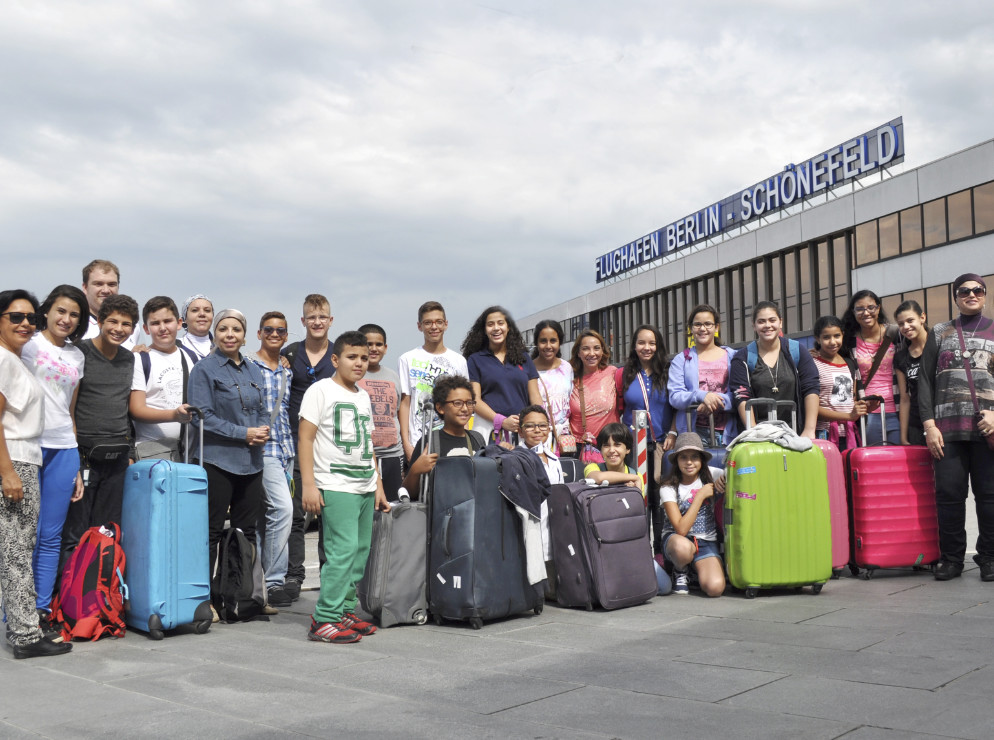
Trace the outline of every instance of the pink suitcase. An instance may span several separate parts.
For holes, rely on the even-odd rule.
[[[837,578],[850,561],[850,541],[849,518],[845,471],[842,454],[837,445],[827,440],[815,439],[814,443],[821,451],[826,459],[832,536],[832,560],[833,578]]]
[[[885,446],[863,447],[849,450],[846,455],[846,467],[850,506],[851,553],[850,567],[854,575],[862,568],[867,570],[862,576],[867,580],[875,569],[906,567],[931,568],[940,558],[935,490],[931,455],[925,446]]]

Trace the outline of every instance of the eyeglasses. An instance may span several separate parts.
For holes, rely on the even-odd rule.
[[[322,323],[328,321],[330,321],[332,317],[327,315],[317,315],[313,316],[309,316],[305,317],[304,321],[309,324]]]
[[[957,288],[956,293],[957,297],[966,297],[972,294],[978,297],[982,297],[986,295],[986,288],[982,286],[971,287],[961,286]]]
[[[287,327],[281,327],[263,326],[262,329],[263,334],[268,335],[266,336],[273,334],[274,332],[280,337],[286,337],[288,333]]]
[[[879,305],[871,305],[873,306],[858,307],[853,309],[855,314],[871,314],[876,313],[879,309]]]
[[[543,432],[547,433],[550,429],[550,425],[547,423],[528,423],[522,425],[521,428],[524,431],[534,431]]]
[[[40,314],[31,312],[32,313],[11,311],[0,314],[0,316],[7,316],[10,322],[14,325],[18,325],[27,320],[28,325],[36,326],[38,322]]]
[[[238,394],[242,410],[248,412],[257,409],[263,405],[263,392],[261,387],[255,382],[250,382],[249,386],[255,389],[258,395],[258,404],[251,408],[247,407],[245,399],[242,394],[241,388],[240,384],[236,383],[235,387]]]
[[[446,320],[425,320],[421,322],[421,326],[425,328],[441,328],[445,326]]]
[[[475,408],[476,404],[476,400],[471,400],[467,401],[463,400],[454,400],[450,401],[444,402],[452,406],[456,409],[459,410],[466,408],[470,409]]]
[[[715,328],[716,324],[713,322],[699,322],[691,324],[694,330],[699,330],[703,329],[710,330]]]

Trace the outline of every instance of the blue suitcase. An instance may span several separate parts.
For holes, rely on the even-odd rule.
[[[532,586],[527,579],[520,521],[517,514],[500,492],[497,460],[490,458],[462,456],[439,458],[435,468],[429,507],[428,572],[428,594],[429,610],[438,625],[444,620],[468,620],[473,629],[481,629],[484,620],[496,619],[531,610],[541,614],[544,605],[543,582]]]
[[[125,579],[129,589],[129,601],[126,607],[125,620],[128,626],[147,632],[152,639],[162,639],[163,631],[193,623],[198,634],[207,632],[212,623],[210,595],[207,476],[203,467],[164,460],[142,460],[129,467],[126,474],[122,512],[122,544],[127,555]]]

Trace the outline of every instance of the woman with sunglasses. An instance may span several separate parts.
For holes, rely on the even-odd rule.
[[[230,505],[230,527],[241,529],[250,542],[254,541],[256,526],[263,512],[264,492],[263,483],[264,447],[269,438],[269,419],[263,391],[264,379],[257,365],[246,360],[239,350],[245,343],[247,324],[245,316],[238,310],[224,309],[215,316],[214,327],[215,345],[212,352],[194,366],[189,377],[189,404],[201,410],[204,424],[204,447],[202,464],[207,473],[208,485],[210,568],[213,575],[217,551]]]
[[[33,563],[37,608],[43,622],[47,622],[60,560],[61,535],[70,503],[82,498],[84,489],[80,469],[80,461],[73,417],[81,379],[84,373],[84,354],[75,344],[80,342],[88,327],[88,304],[84,293],[76,286],[60,285],[52,290],[39,309],[39,330],[22,350],[21,359],[40,383],[44,392],[44,428],[41,439],[43,463],[39,473],[41,501]]]
[[[990,445],[994,427],[994,322],[982,315],[986,299],[986,284],[980,275],[969,273],[957,277],[952,287],[959,316],[952,321],[941,323],[931,329],[922,352],[918,386],[919,409],[925,432],[926,443],[933,457],[941,558],[934,571],[935,580],[951,580],[962,573],[967,544],[965,526],[965,504],[971,486],[974,495],[979,532],[974,560],[979,566],[981,581],[994,582],[994,448]]]
[[[844,339],[843,351],[856,361],[866,395],[882,397],[887,421],[886,438],[888,443],[897,445],[901,442],[900,421],[894,397],[894,361],[900,338],[897,326],[889,324],[878,295],[870,290],[861,290],[853,295],[842,318]],[[871,403],[868,408],[865,445],[880,445],[884,438],[877,404]]]
[[[40,506],[39,469],[43,461],[41,441],[44,424],[44,391],[34,375],[21,361],[22,351],[34,334],[39,320],[39,306],[34,296],[22,289],[0,292],[0,487],[2,491],[0,502],[0,588],[7,625],[7,641],[17,659],[54,655],[71,651],[70,643],[55,643],[43,634],[35,604],[32,556]]]

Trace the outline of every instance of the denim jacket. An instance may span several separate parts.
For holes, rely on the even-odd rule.
[[[189,403],[202,411],[204,420],[204,461],[228,472],[243,475],[262,472],[264,448],[260,446],[250,447],[245,440],[248,427],[267,426],[269,418],[263,394],[264,380],[258,366],[242,357],[240,365],[215,350],[197,363],[190,372],[188,397]]]

